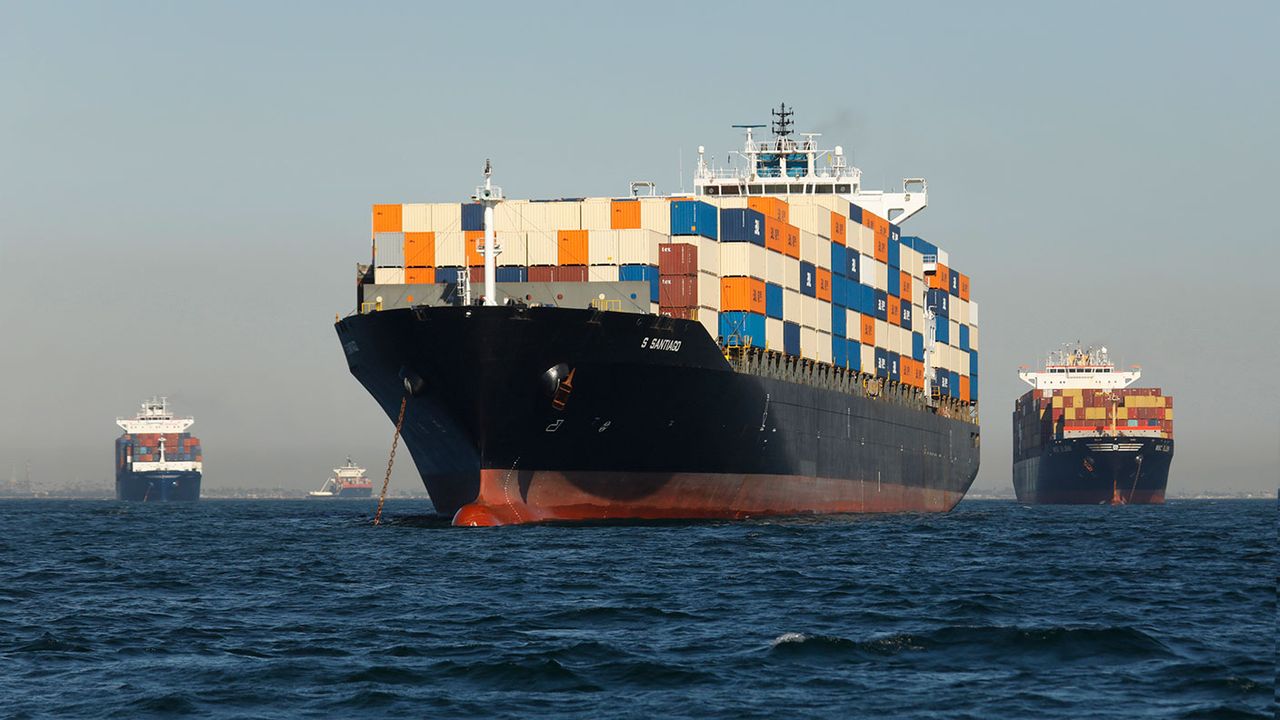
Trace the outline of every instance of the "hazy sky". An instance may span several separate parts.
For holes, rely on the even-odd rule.
[[[947,248],[981,307],[983,459],[975,489],[1009,488],[1012,402],[1025,389],[1015,372],[1064,340],[1102,343],[1176,398],[1176,450],[1170,490],[1275,488],[1280,457],[1280,325],[1275,308],[1280,210],[1272,206],[1280,158],[1275,3],[877,3],[873,4],[517,3],[491,11],[478,4],[0,3],[0,476],[30,458],[34,481],[110,480],[115,416],[132,414],[143,396],[166,392],[205,443],[207,486],[317,486],[348,452],[374,469],[385,462],[392,426],[347,371],[331,322],[354,307],[353,265],[367,254],[371,202],[460,201],[473,189],[486,156],[509,197],[622,195],[632,179],[655,179],[665,191],[679,190],[680,158],[689,177],[697,144],[720,157],[740,143],[733,123],[764,122],[778,101],[795,105],[797,128],[844,146],[871,189],[893,189],[904,175],[928,178],[931,206],[903,227]],[[399,490],[422,488],[406,458],[392,481]]]

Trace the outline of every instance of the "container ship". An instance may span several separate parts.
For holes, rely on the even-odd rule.
[[[176,418],[168,407],[166,398],[160,397],[142,402],[140,410],[133,419],[118,418],[117,423],[125,432],[116,441],[115,459],[116,469],[116,495],[118,500],[139,501],[194,501],[199,499],[202,474],[202,450],[199,439],[187,432],[194,421],[192,417]]]
[[[1132,388],[1141,375],[1141,369],[1117,370],[1104,348],[1078,348],[1051,353],[1042,371],[1021,370],[1018,375],[1033,388],[1017,400],[1013,416],[1013,481],[1018,501],[1030,504],[1163,504],[1173,450],[1173,399],[1158,388]]]
[[[393,421],[402,420],[402,436],[435,507],[456,525],[485,526],[534,522],[741,518],[771,515],[949,510],[963,497],[978,470],[978,310],[967,275],[956,270],[947,251],[899,227],[927,205],[927,183],[918,177],[904,180],[901,192],[868,191],[840,148],[820,150],[816,134],[794,134],[786,106],[774,112],[771,139],[756,139],[762,125],[740,126],[746,141],[725,167],[712,167],[700,146],[693,193],[661,196],[651,182],[635,181],[626,196],[510,201],[492,182],[489,165],[470,202],[373,205],[371,263],[356,266],[357,307],[334,326],[351,372]]]
[[[357,466],[348,456],[343,466],[333,469],[334,475],[326,481],[320,490],[308,492],[308,498],[327,498],[350,499],[370,498],[372,494],[372,481],[365,476],[366,469]]]

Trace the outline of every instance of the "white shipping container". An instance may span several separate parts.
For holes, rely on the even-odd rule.
[[[978,304],[974,301],[969,301],[969,324],[975,328],[979,325],[978,316]]]
[[[802,324],[804,309],[802,302],[806,298],[796,290],[784,287],[783,292],[783,312],[784,320],[795,324]]]
[[[785,255],[774,251],[765,249],[767,273],[765,277],[766,281],[772,283],[783,286],[784,288],[791,287],[786,281],[787,275],[787,259]],[[735,245],[740,243],[727,243],[726,245],[734,244]],[[791,289],[798,289],[797,285]]]
[[[791,202],[789,212],[790,223],[798,228],[804,233],[810,233],[816,235],[828,236],[830,232],[830,211],[823,207],[809,204],[798,204],[792,198],[788,198]],[[809,259],[804,256],[803,243],[802,246],[802,259]]]
[[[941,264],[946,266],[950,268],[949,254],[945,251],[940,248],[939,247],[937,257],[937,261]]]
[[[641,228],[658,232],[669,235],[671,229],[669,201],[661,198],[641,198]]]
[[[407,203],[402,205],[402,231],[407,232],[427,232],[431,230],[431,214],[429,205],[425,203]]]
[[[549,203],[543,202],[523,202],[516,206],[520,229],[529,233],[538,232],[542,233],[553,232],[557,229],[553,226],[549,213]]]
[[[718,337],[719,330],[718,317],[718,312],[710,308],[698,308],[697,315],[697,319],[704,327],[708,333],[713,339]]]
[[[611,203],[609,199],[591,198],[581,202],[581,219],[582,229],[591,230],[611,230]]]
[[[886,321],[875,319],[875,330],[876,346],[883,348],[887,348],[890,341],[888,328],[890,327]]]
[[[847,235],[849,239],[849,244],[852,244],[853,228],[856,227],[857,231],[857,246],[860,253],[870,256],[874,256],[874,232],[869,228],[860,225],[847,228]]]
[[[819,236],[816,241],[816,253],[814,262],[817,267],[829,270],[834,270],[831,266],[831,248],[832,242],[826,238]],[[829,218],[829,211],[824,210],[827,214]]]
[[[877,276],[877,264],[873,257],[861,252],[859,257],[860,269],[859,283],[876,288],[884,288],[884,281]]]
[[[800,353],[802,357],[809,359],[816,359],[817,343],[817,331],[809,327],[801,327],[800,332]]]
[[[645,229],[628,229],[612,231],[616,233],[618,248],[618,263],[624,265],[634,264],[645,265],[657,265],[659,260],[658,252],[660,243],[669,240],[669,236]]]
[[[558,255],[557,234],[552,231],[530,231],[526,233],[527,243],[528,264],[532,266],[558,265]]]
[[[726,242],[719,243],[720,267],[720,274],[725,277],[736,276],[752,277],[772,282],[769,278],[767,267],[767,257],[770,253],[763,247],[749,243],[739,242]],[[702,250],[700,246],[699,255],[701,263]],[[781,262],[779,262],[779,274],[781,274]]]
[[[707,273],[699,272],[697,281],[698,287],[698,305],[702,307],[712,308],[718,311],[720,307],[720,289],[721,285],[719,276],[714,275]]]
[[[698,249],[698,271],[718,276],[721,276],[721,243],[713,239],[699,236],[697,241]]]
[[[861,314],[856,311],[850,309],[846,309],[846,337],[855,340],[860,340],[861,330]]]
[[[766,318],[766,340],[768,349],[781,350],[784,346],[784,339],[783,320],[775,318]]]
[[[873,260],[871,264],[875,267],[875,273],[878,284],[874,285],[876,289],[888,291],[888,274],[890,269],[887,263],[879,261]]]
[[[912,303],[912,330],[923,335],[927,334],[928,322],[924,310],[923,305]]]
[[[617,265],[593,265],[588,268],[588,282],[617,282],[619,279],[619,269]]]
[[[971,326],[969,332],[969,344],[972,351],[980,351],[979,342],[979,329],[975,326]]]
[[[800,287],[800,263],[799,259],[783,256],[783,263],[785,268],[784,273],[784,280],[783,287],[789,289],[799,291]]]
[[[745,209],[749,206],[747,198],[738,196],[720,196],[714,203],[719,209]]]
[[[898,352],[905,356],[910,357],[912,352],[912,336],[911,331],[900,327],[895,327],[898,338]]]
[[[458,231],[445,232],[436,231],[435,253],[436,261],[436,266],[466,266],[466,248],[464,232]]]
[[[949,328],[950,336],[949,334],[950,345],[954,346],[958,346],[959,342],[959,323],[955,320],[948,320],[950,326]],[[953,366],[951,369],[955,369]]]
[[[507,267],[523,267],[528,265],[527,250],[527,234],[523,232],[499,231],[496,234],[497,247],[502,251],[497,255],[496,261],[498,266]],[[478,243],[478,249],[483,250],[483,243]]]
[[[806,296],[802,296],[801,303],[802,307],[801,326],[817,329],[817,319],[819,302],[816,297]],[[806,357],[813,357],[809,355]]]
[[[874,346],[865,344],[861,346],[860,354],[861,356],[860,372],[870,375],[875,375],[875,357]]]
[[[374,269],[374,283],[384,285],[399,285],[404,284],[404,268],[379,267]]]
[[[829,335],[832,331],[832,306],[830,302],[821,300],[816,300],[817,305],[816,312],[816,322],[815,327],[821,332],[825,332]]]
[[[383,232],[374,234],[373,238],[374,250],[374,267],[402,267],[404,263],[403,247],[404,243],[404,232]]]
[[[620,263],[620,257],[617,231],[592,229],[588,231],[588,260],[590,265],[611,265]]]
[[[529,205],[527,201],[505,201],[495,206],[495,224],[497,232],[524,232],[521,216],[522,207]]]
[[[811,263],[816,264],[818,259],[817,254],[818,250],[817,237],[814,233],[802,230],[799,232],[800,240],[800,260]]]
[[[816,343],[816,358],[818,361],[830,364],[832,361],[832,337],[830,333],[819,330],[817,334]]]
[[[461,232],[461,203],[433,203],[429,205],[430,211],[430,225],[429,230],[437,232]]]
[[[953,296],[951,299],[951,316],[955,318],[959,324],[965,325],[969,324],[969,302]]]

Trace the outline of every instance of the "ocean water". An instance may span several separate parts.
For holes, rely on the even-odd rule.
[[[1011,502],[965,501],[951,514],[818,518],[736,522],[455,529],[429,517],[426,501],[390,501],[388,525],[370,527],[373,502],[216,501],[164,506],[95,501],[0,501],[0,717],[139,717],[185,715],[215,717],[673,717],[1222,718],[1271,716],[1276,706],[1276,502],[1263,501],[1176,501],[1162,507],[1027,508]]]

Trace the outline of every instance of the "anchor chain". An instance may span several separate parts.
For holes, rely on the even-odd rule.
[[[398,443],[404,421],[407,402],[407,395],[402,400],[397,419],[386,471],[373,524],[376,526],[380,525],[380,521],[391,475]]]

